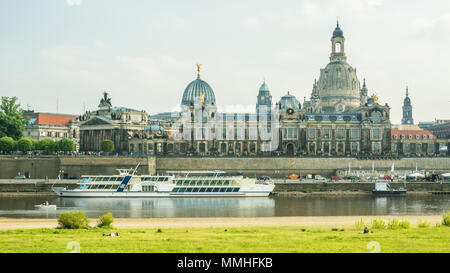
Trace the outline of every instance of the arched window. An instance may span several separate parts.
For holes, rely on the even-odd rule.
[[[309,148],[309,149],[311,153],[315,153],[315,143],[310,143]]]
[[[335,52],[337,53],[341,53],[342,47],[340,42],[336,42],[338,43],[335,43]]]
[[[202,143],[199,144],[199,151],[202,153],[206,152],[206,144],[202,142]]]
[[[221,151],[222,153],[226,153],[227,144],[225,143],[221,143]]]

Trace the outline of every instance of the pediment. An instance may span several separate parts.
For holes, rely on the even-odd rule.
[[[80,126],[87,126],[104,125],[111,125],[113,122],[107,119],[105,119],[98,117],[94,117],[90,119],[81,123]]]

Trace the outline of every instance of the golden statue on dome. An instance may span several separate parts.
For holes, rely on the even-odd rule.
[[[198,72],[197,76],[200,77],[200,72],[202,64],[197,64],[197,70]]]

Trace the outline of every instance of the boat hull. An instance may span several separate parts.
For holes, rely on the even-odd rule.
[[[101,197],[110,198],[166,198],[201,197],[266,197],[270,195],[273,190],[274,186],[268,186],[267,189],[256,191],[223,192],[210,192],[206,193],[196,192],[187,192],[183,193],[171,192],[123,192],[111,191],[101,192],[74,190],[58,189],[54,189],[54,191],[58,196],[63,197],[78,197],[97,198]]]
[[[374,190],[372,192],[373,195],[378,196],[405,196],[407,191],[405,190],[390,190],[386,191]]]

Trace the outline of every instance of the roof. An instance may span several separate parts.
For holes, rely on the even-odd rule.
[[[24,114],[23,116],[30,119],[30,125],[47,125],[60,126],[64,126],[68,125],[69,121],[74,120],[79,116],[73,115],[64,114],[42,113],[33,113],[31,114]]]
[[[397,137],[397,139],[402,139],[401,138],[403,134],[404,138],[409,138],[409,136],[410,134],[412,138],[417,139],[430,139],[430,134],[432,137],[432,139],[436,139],[435,138],[434,134],[430,131],[428,130],[420,130],[422,129],[416,130],[405,130],[397,129],[393,128],[392,130],[391,128],[391,139],[394,139],[396,135]],[[416,136],[417,134],[418,138]]]

